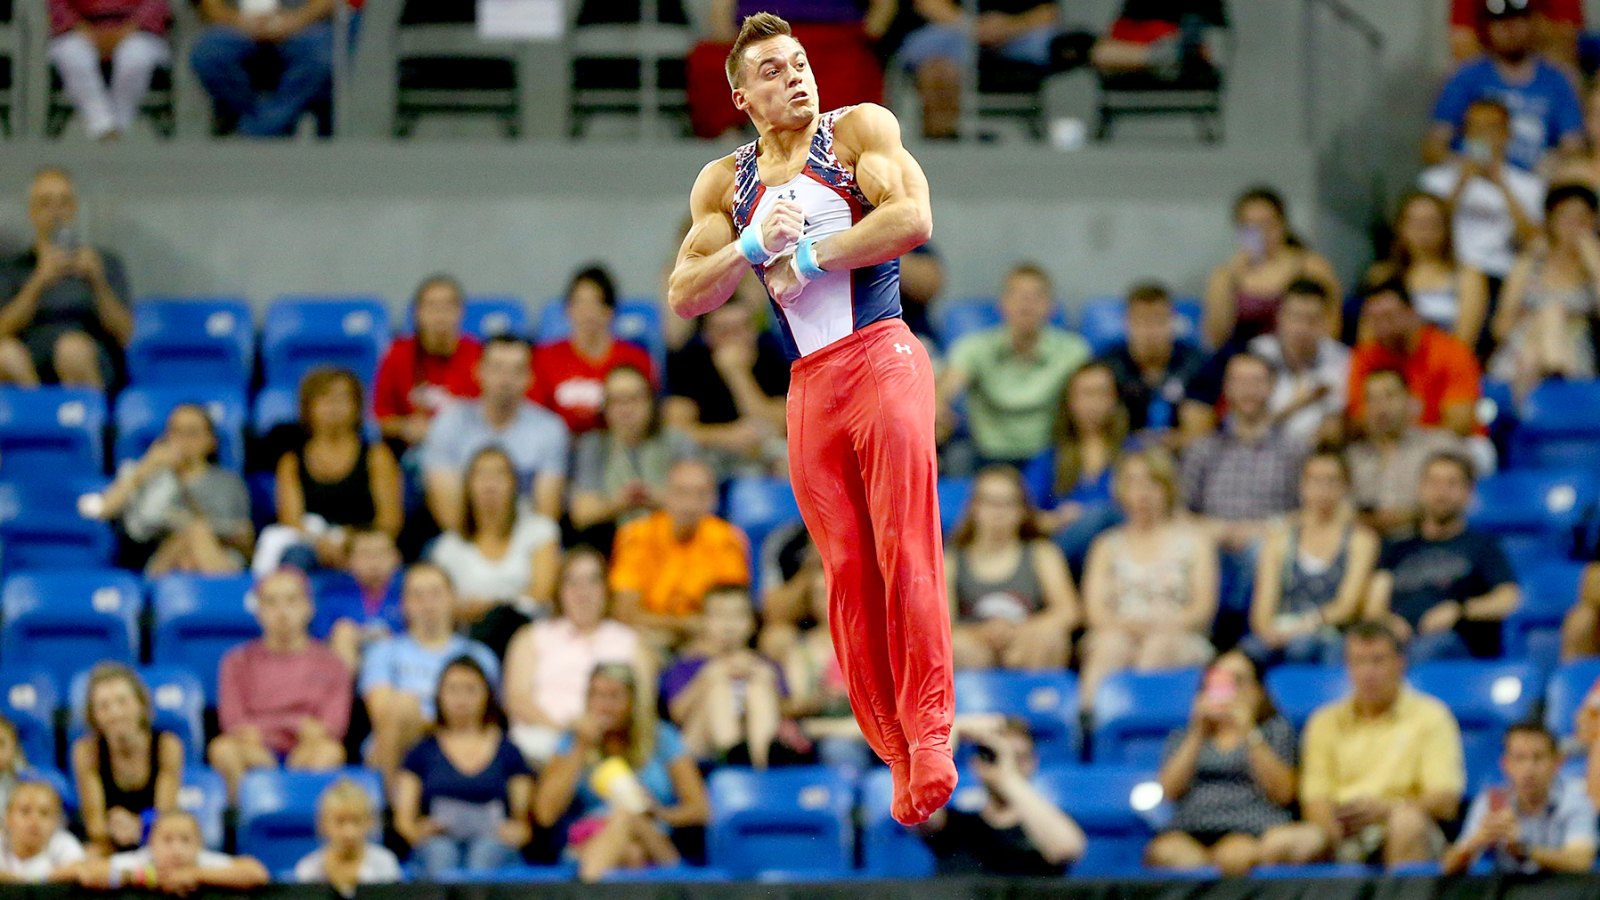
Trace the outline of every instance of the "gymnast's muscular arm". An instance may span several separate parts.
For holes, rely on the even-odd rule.
[[[669,278],[667,300],[670,309],[683,319],[699,316],[719,307],[729,299],[750,267],[737,246],[738,233],[730,214],[733,204],[735,162],[731,155],[712,162],[702,169],[692,190],[690,201],[692,224],[679,251],[674,268]],[[784,247],[799,239],[804,217],[798,205],[779,200],[760,225],[764,247]]]
[[[933,229],[928,182],[919,164],[902,145],[899,123],[889,110],[874,104],[861,104],[839,118],[836,126],[835,147],[841,163],[854,171],[859,190],[875,208],[859,222],[843,232],[820,241],[814,246],[817,264],[826,271],[862,268],[895,259],[930,240]]]

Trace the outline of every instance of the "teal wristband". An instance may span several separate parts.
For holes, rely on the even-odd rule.
[[[767,250],[762,241],[760,226],[752,225],[740,233],[737,243],[741,255],[752,265],[758,266],[765,265],[775,256]]]
[[[794,257],[796,271],[805,282],[813,281],[827,274],[817,263],[814,248],[814,240],[810,238],[803,238],[796,246]]]

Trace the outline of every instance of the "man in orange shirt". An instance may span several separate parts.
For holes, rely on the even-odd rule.
[[[699,613],[701,600],[712,586],[750,583],[748,539],[737,527],[713,515],[717,500],[717,484],[712,468],[697,459],[680,460],[670,471],[660,511],[622,526],[616,535],[610,579],[618,619],[637,628],[645,639],[657,647],[673,648],[689,634]]]
[[[1481,392],[1481,369],[1471,350],[1457,338],[1427,323],[1416,313],[1405,285],[1396,279],[1368,286],[1362,292],[1362,333],[1366,336],[1353,352],[1349,376],[1349,418],[1357,423],[1363,420],[1364,385],[1369,374],[1379,369],[1393,369],[1403,374],[1409,392],[1421,406],[1421,426],[1440,427],[1467,438],[1477,431],[1476,408]]]

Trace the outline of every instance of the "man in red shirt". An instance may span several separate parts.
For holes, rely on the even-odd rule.
[[[414,337],[401,337],[392,343],[380,365],[373,394],[374,412],[385,437],[409,447],[421,442],[426,435],[431,417],[451,398],[476,398],[479,393],[475,370],[483,349],[476,339],[462,333],[464,294],[459,282],[450,275],[432,275],[419,286],[413,298]]]
[[[1538,36],[1536,49],[1550,60],[1576,71],[1579,63],[1578,46],[1584,22],[1583,0],[1506,0],[1506,6],[1526,6],[1533,12]],[[1459,63],[1477,56],[1483,52],[1482,30],[1484,23],[1485,3],[1481,0],[1452,0],[1450,7],[1450,42],[1453,61]]]
[[[1362,323],[1366,337],[1353,352],[1349,376],[1349,417],[1355,422],[1363,421],[1364,384],[1369,374],[1380,369],[1393,369],[1403,374],[1409,392],[1422,407],[1420,425],[1445,428],[1467,438],[1477,431],[1476,408],[1481,392],[1481,370],[1471,350],[1457,338],[1427,323],[1416,313],[1403,282],[1392,280],[1363,288]]]
[[[652,360],[645,350],[633,344],[613,339],[611,331],[617,304],[615,285],[607,270],[598,266],[591,266],[574,274],[563,301],[571,329],[568,339],[538,347],[533,362],[534,377],[527,398],[561,415],[573,436],[601,427],[605,380],[612,371],[623,366],[636,369],[656,384]]]

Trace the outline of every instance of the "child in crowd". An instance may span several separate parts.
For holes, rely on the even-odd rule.
[[[19,783],[22,775],[29,765],[21,746],[18,732],[15,723],[0,715],[0,809],[8,809],[10,795]]]
[[[140,849],[114,854],[108,859],[92,860],[81,864],[78,881],[82,887],[103,890],[144,889],[176,894],[187,894],[201,888],[243,890],[258,888],[270,882],[269,872],[258,860],[247,856],[234,856],[204,849],[200,824],[193,814],[174,809],[162,812],[151,828],[147,844]]]
[[[62,802],[56,791],[49,783],[41,781],[21,781],[11,791],[5,809],[5,833],[0,838],[0,883],[40,883],[50,881],[74,881],[78,876],[78,866],[87,858],[82,843],[64,828]]]
[[[320,579],[316,599],[316,614],[311,625],[311,635],[322,640],[354,671],[358,669],[361,652],[369,642],[405,632],[400,598],[402,558],[393,537],[378,528],[353,530],[349,538],[348,561],[344,570]]]
[[[376,824],[371,800],[366,791],[354,781],[344,778],[333,783],[321,795],[318,806],[318,830],[324,842],[323,847],[300,860],[293,870],[294,880],[299,883],[327,883],[343,896],[352,896],[358,885],[392,883],[404,880],[400,865],[393,852],[369,840]]]

